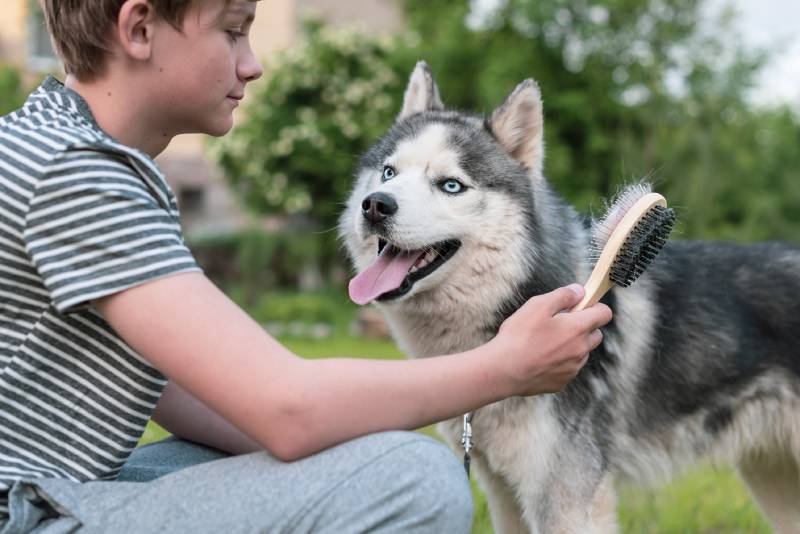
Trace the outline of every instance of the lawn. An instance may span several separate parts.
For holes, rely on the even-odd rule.
[[[652,490],[630,487],[623,485],[619,488],[619,513],[622,532],[633,534],[749,534],[770,533],[769,528],[732,470],[701,467],[666,486]],[[345,356],[383,358],[398,358],[402,357],[392,342],[339,335],[326,340],[317,340],[282,338],[281,341],[298,354],[310,358]],[[473,480],[473,491],[475,502],[474,534],[488,534],[493,532],[485,499]],[[151,423],[142,439],[143,443],[159,440],[167,435],[164,430]],[[431,427],[422,430],[435,436],[435,432]]]

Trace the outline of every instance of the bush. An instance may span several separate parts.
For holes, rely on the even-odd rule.
[[[295,335],[302,337],[314,337],[313,328],[317,328],[323,337],[333,334],[343,335],[348,333],[357,313],[357,307],[347,299],[344,293],[338,290],[309,293],[297,293],[275,292],[263,295],[249,310],[253,318],[272,329],[274,334]]]
[[[280,232],[267,232],[260,230],[249,230],[241,233],[201,239],[190,244],[191,248],[198,262],[207,276],[223,289],[238,291],[244,304],[252,304],[266,291],[274,291],[280,289],[318,289],[321,284],[319,274],[320,266],[319,262],[322,236],[311,232],[290,231]]]
[[[400,77],[389,64],[389,56],[394,45],[392,39],[379,39],[349,30],[333,30],[312,22],[306,25],[307,37],[303,43],[288,50],[266,65],[264,83],[259,85],[246,108],[246,118],[228,137],[215,144],[218,159],[234,189],[249,207],[259,213],[303,214],[312,217],[326,231],[336,225],[342,202],[350,189],[355,160],[392,123],[407,73]]]

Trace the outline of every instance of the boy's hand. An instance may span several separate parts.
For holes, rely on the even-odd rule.
[[[557,392],[573,379],[586,362],[590,351],[599,345],[603,337],[599,329],[613,318],[610,308],[601,303],[580,311],[569,312],[582,298],[584,291],[582,286],[575,284],[532,298],[503,322],[497,336],[491,343],[501,351],[501,360],[506,367],[514,395],[531,395]]]

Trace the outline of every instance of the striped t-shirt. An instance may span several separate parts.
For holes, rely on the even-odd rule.
[[[7,515],[7,492],[17,479],[51,477],[80,481],[113,479],[137,443],[165,384],[165,378],[126,344],[90,305],[90,301],[170,274],[199,270],[181,235],[176,201],[162,174],[148,155],[116,142],[98,127],[84,99],[50,76],[31,96],[20,110],[0,118],[0,524]]]

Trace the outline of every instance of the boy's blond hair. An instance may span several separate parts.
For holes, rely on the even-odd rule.
[[[108,42],[111,28],[117,21],[120,10],[126,0],[40,0],[41,6],[55,51],[63,62],[66,73],[74,76],[81,81],[91,80],[101,74],[105,65],[105,57],[109,49]],[[181,29],[185,14],[192,5],[203,0],[150,0],[158,16],[177,29]],[[223,0],[226,5],[230,0]]]

